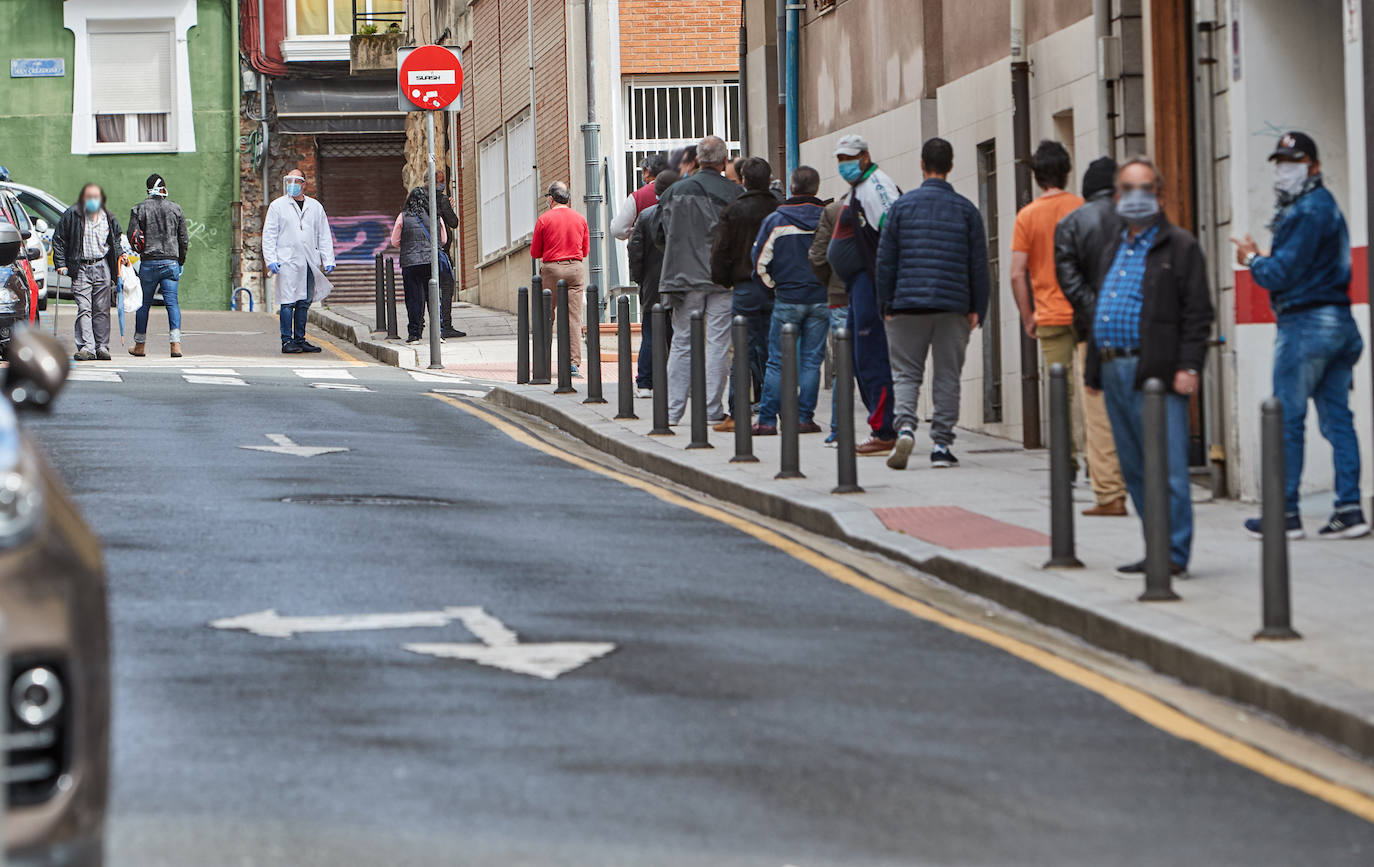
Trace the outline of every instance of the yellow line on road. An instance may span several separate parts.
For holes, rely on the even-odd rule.
[[[325,332],[321,331],[317,327],[315,335],[320,342],[318,344],[337,357],[346,362],[351,366],[366,366],[367,362],[360,360],[349,355],[333,342],[332,337]]]
[[[997,648],[1104,697],[1154,727],[1209,750],[1237,764],[1374,823],[1374,798],[1284,761],[1206,725],[1146,693],[1028,643],[955,616],[904,595],[781,534],[719,508],[694,501],[661,486],[565,452],[509,422],[471,404],[443,395],[429,395],[484,421],[516,441],[578,467],[615,480],[664,501],[728,525],[775,548],[838,581],[916,617]]]

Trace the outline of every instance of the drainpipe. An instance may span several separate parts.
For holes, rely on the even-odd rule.
[[[775,53],[777,83],[778,89],[777,93],[776,112],[773,122],[779,131],[777,161],[773,164],[785,172],[787,147],[786,123],[785,119],[787,63],[786,64],[787,18],[786,7],[788,0],[774,0],[776,16]]]
[[[1013,114],[1013,150],[1015,165],[1015,185],[1016,207],[1018,211],[1032,200],[1030,156],[1029,64],[1025,42],[1025,18],[1026,0],[1011,0],[1011,63]],[[1035,341],[1018,327],[1020,348],[1023,444],[1026,449],[1042,448],[1039,388],[1038,348]]]
[[[263,220],[265,218],[265,209],[270,205],[271,199],[268,178],[269,161],[270,157],[269,144],[267,76],[260,70],[259,75],[260,116],[261,120],[261,145],[263,149],[262,172],[262,206],[264,210]],[[264,0],[257,0],[258,52],[265,55],[265,33]]]
[[[747,52],[747,31],[746,6],[747,0],[741,0],[738,42],[739,114],[739,121],[741,153],[749,155],[748,97]]]
[[[538,132],[536,114],[536,96],[535,77],[533,0],[527,0],[527,22],[530,122],[535,144],[534,151],[534,163],[532,167],[532,175],[534,182],[532,211],[537,217],[542,197],[542,189],[540,183],[538,168]],[[538,273],[538,269],[533,258],[531,258],[532,275]]]
[[[1362,0],[1361,8],[1362,20],[1361,45],[1363,70],[1364,98],[1363,104],[1365,137],[1366,203],[1374,201],[1374,148],[1370,147],[1374,140],[1374,97],[1374,1]],[[1374,287],[1374,258],[1367,257],[1366,282],[1367,287]],[[1374,328],[1374,301],[1368,304],[1371,328]],[[1366,220],[1366,243],[1368,243],[1370,219],[1367,212]]]
[[[586,175],[586,186],[584,198],[587,220],[590,232],[590,253],[588,259],[588,285],[600,287],[603,291],[609,289],[602,284],[602,242],[605,234],[601,224],[600,207],[602,200],[600,181],[599,128],[596,118],[594,40],[594,11],[593,0],[584,0],[585,20],[585,57],[587,100],[587,122],[581,126],[584,137],[584,156]],[[597,327],[596,323],[588,322],[587,327]]]
[[[1111,127],[1111,96],[1108,82],[1100,70],[1096,80],[1097,100],[1098,148],[1101,155],[1111,155],[1112,132]],[[1097,43],[1100,52],[1105,40],[1109,38],[1111,33],[1110,16],[1110,0],[1093,0],[1093,12],[1094,26]]]
[[[786,177],[790,178],[791,174],[799,165],[799,126],[798,103],[799,43],[799,17],[804,5],[797,2],[786,2],[786,68],[785,89],[786,123]]]

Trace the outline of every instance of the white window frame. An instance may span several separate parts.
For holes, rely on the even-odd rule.
[[[196,151],[187,39],[189,29],[197,24],[196,0],[124,0],[116,5],[103,0],[67,0],[63,5],[64,27],[75,34],[71,149],[73,154],[87,154],[192,152]],[[89,33],[144,32],[166,30],[174,41],[171,62],[173,79],[172,98],[168,120],[168,141],[155,143],[97,143],[93,109]]]
[[[478,212],[480,258],[483,263],[502,256],[509,247],[509,212],[505,128],[478,144]],[[493,158],[499,161],[501,177],[491,177],[491,171],[487,159],[494,151]],[[500,222],[500,238],[493,237],[493,225]],[[495,210],[499,210],[499,221],[495,217]],[[488,210],[489,202],[493,204],[492,212]]]
[[[627,176],[624,191],[627,195],[640,185],[639,165],[644,155],[650,153],[668,153],[677,148],[698,142],[707,135],[717,135],[726,141],[732,159],[741,153],[740,141],[729,137],[729,125],[732,117],[738,126],[740,92],[738,79],[730,77],[680,76],[663,77],[640,76],[626,79],[624,84],[625,138],[623,159]],[[636,110],[635,97],[637,92],[645,93],[646,98],[669,99],[676,93],[681,98],[685,88],[689,107],[696,106],[698,96],[710,99],[711,117],[709,125],[698,129],[688,129],[680,121],[675,129],[657,129],[657,123],[647,123],[650,114],[644,109]],[[657,135],[641,135],[637,133],[661,133]]]
[[[529,130],[530,152],[523,154],[515,153],[512,146],[513,134],[522,125],[530,126],[532,118],[531,112],[527,109],[514,119],[508,122],[505,129],[506,145],[506,203],[508,215],[508,232],[512,246],[518,246],[531,240],[538,211],[536,199],[534,163],[537,158],[537,135],[534,129]],[[521,207],[527,209],[527,221],[522,225],[517,219],[517,210],[515,205],[517,201],[522,202]]]
[[[288,62],[301,62],[347,60],[351,59],[350,39],[353,34],[351,24],[347,32],[339,33],[339,23],[335,20],[335,8],[333,0],[325,0],[330,33],[326,34],[297,35],[297,0],[284,0],[286,7],[286,37],[281,43],[283,59]],[[359,0],[359,5],[364,7],[364,11],[371,13],[373,0]]]

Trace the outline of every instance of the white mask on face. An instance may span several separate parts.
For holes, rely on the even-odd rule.
[[[1291,195],[1295,195],[1301,192],[1308,176],[1309,167],[1306,163],[1290,162],[1277,162],[1274,167],[1274,187],[1277,192]]]

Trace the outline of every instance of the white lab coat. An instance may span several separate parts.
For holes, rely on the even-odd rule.
[[[263,252],[265,263],[279,263],[279,272],[276,279],[277,305],[283,305],[305,300],[307,293],[307,269],[314,272],[313,301],[321,301],[331,293],[332,286],[321,269],[336,265],[332,236],[325,211],[317,200],[307,196],[301,209],[290,196],[283,195],[274,200],[269,208],[262,236]]]

